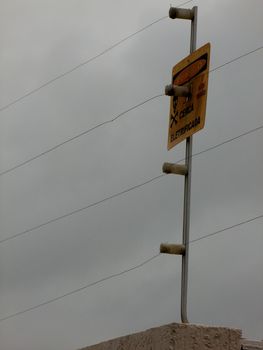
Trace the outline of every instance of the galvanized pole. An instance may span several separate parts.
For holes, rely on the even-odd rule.
[[[182,256],[182,274],[181,276],[182,280],[181,285],[181,319],[183,323],[188,323],[187,312],[187,303],[188,281],[188,271],[189,249],[189,239],[190,217],[190,211],[191,189],[191,179],[192,157],[192,136],[186,139],[186,145],[185,162],[187,170],[187,174],[185,175],[184,192],[184,201],[183,224],[183,244],[185,247],[185,252]],[[192,9],[194,13],[191,23],[191,30],[190,53],[196,50],[197,19],[197,5]]]

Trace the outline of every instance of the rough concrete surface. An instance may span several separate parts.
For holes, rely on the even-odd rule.
[[[253,341],[246,339],[241,339],[241,349],[246,350],[263,350],[263,340],[261,341]]]
[[[171,323],[171,324],[154,328],[138,333],[114,339],[84,348],[81,350],[175,350],[240,350],[241,332],[240,330],[221,327],[209,327],[200,325]]]

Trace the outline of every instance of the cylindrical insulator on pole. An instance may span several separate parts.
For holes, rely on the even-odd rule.
[[[186,84],[181,86],[170,84],[165,87],[165,95],[169,96],[186,97],[190,96],[191,94],[191,88],[190,84]]]
[[[184,19],[191,20],[194,18],[194,13],[193,9],[185,9],[173,7],[171,7],[169,11],[169,17],[172,19],[176,19],[176,18],[180,19]]]
[[[170,254],[179,255],[184,255],[185,253],[185,246],[181,244],[174,244],[162,243],[160,246],[160,253]]]
[[[185,175],[187,174],[187,167],[185,165],[170,163],[165,162],[163,165],[162,169],[164,173],[168,174],[172,174]]]

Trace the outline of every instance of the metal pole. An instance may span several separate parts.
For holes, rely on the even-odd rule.
[[[188,323],[187,312],[187,302],[188,280],[188,271],[189,249],[189,239],[190,217],[190,210],[191,188],[191,178],[192,156],[192,136],[186,139],[186,144],[185,163],[188,171],[185,176],[184,191],[184,202],[183,225],[183,245],[185,245],[185,253],[182,257],[182,270],[181,279],[182,277],[181,286],[181,319],[182,323]],[[191,30],[190,53],[196,50],[196,44],[197,22],[197,6],[193,7],[194,15],[191,21]]]

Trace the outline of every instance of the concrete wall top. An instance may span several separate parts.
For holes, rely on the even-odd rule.
[[[242,339],[241,342],[241,349],[246,350],[263,350],[263,340],[261,341],[253,341],[246,339]]]
[[[82,350],[176,350],[240,350],[241,332],[240,330],[221,327],[209,327],[200,325],[171,323],[171,324],[154,328],[141,332],[114,339],[81,349]]]

